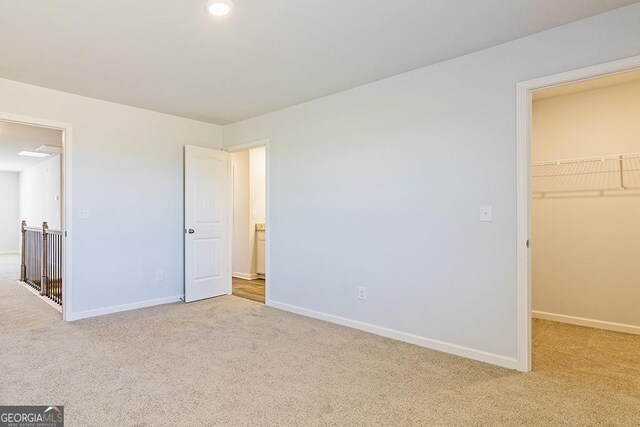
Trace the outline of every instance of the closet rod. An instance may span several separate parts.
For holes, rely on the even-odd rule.
[[[548,161],[536,162],[532,162],[532,167],[543,166],[549,166],[567,164],[571,164],[593,162],[597,162],[618,160],[622,166],[622,161],[628,159],[640,158],[640,153],[627,153],[625,154],[618,154],[608,155],[597,157],[590,157],[567,159]]]

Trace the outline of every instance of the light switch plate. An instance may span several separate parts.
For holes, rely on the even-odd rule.
[[[480,221],[483,222],[489,222],[493,221],[492,212],[492,205],[481,205],[480,208]]]

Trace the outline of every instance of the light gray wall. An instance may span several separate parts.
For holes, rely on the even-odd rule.
[[[254,227],[256,223],[265,223],[266,219],[266,148],[263,146],[249,150],[250,178],[250,186],[251,222]]]
[[[17,252],[19,249],[20,223],[19,216],[19,184],[18,173],[14,172],[0,172],[0,202],[3,206],[0,210],[0,253],[11,252]]]
[[[61,230],[61,156],[54,156],[46,160],[20,172],[20,191],[19,195],[20,203],[20,219],[27,221],[27,225],[33,227],[41,227],[43,222],[46,221],[50,229],[57,230]]]
[[[270,138],[270,293],[272,301],[398,331],[413,337],[435,340],[510,359],[516,358],[516,140],[516,82],[640,54],[640,3],[539,34],[293,107],[223,127],[224,146]],[[479,223],[479,205],[493,204],[494,222]],[[368,287],[368,301],[356,300],[356,287]]]
[[[233,213],[232,272],[236,277],[246,278],[253,273],[250,244],[252,230],[250,227],[250,172],[249,151],[240,151],[231,153],[231,157],[233,178]]]
[[[250,238],[249,242],[252,273],[257,273],[258,265],[258,248],[256,232],[256,224],[259,223],[265,224],[266,220],[266,148],[263,146],[249,150],[249,159],[250,203]]]
[[[255,238],[255,223],[265,223],[266,171],[266,152],[265,147],[258,147],[248,150],[231,153],[231,160],[233,168],[233,185],[234,189],[233,212],[233,274],[239,278],[256,277],[257,248]]]
[[[71,123],[73,143],[72,158],[72,193],[64,195],[71,198],[73,210],[66,219],[72,222],[73,244],[73,290],[71,311],[77,313],[183,295],[183,145],[188,144],[217,148],[221,146],[221,130],[218,126],[46,89],[0,78],[0,111],[21,115]],[[79,210],[88,210],[91,216],[85,220],[78,217]],[[163,281],[156,281],[156,272],[163,269]]]

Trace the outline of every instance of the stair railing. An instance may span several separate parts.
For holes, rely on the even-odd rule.
[[[49,229],[47,222],[43,222],[42,228],[28,227],[26,221],[22,220],[21,224],[22,246],[21,257],[20,280],[37,290],[40,294],[47,297],[62,306],[62,276],[63,254],[63,231]]]

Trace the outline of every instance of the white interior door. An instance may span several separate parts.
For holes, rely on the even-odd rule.
[[[185,197],[184,201],[185,225],[185,301],[189,302],[231,293],[229,214],[230,203],[229,198],[228,153],[222,151],[185,145],[185,172],[184,185]]]

